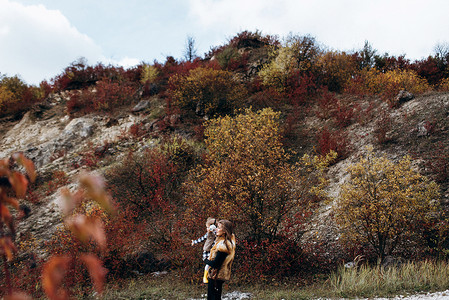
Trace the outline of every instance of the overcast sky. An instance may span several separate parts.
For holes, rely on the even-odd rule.
[[[380,55],[386,52],[392,55],[403,55],[412,60],[424,58],[434,53],[435,44],[449,43],[449,0],[125,0],[0,0],[0,73],[10,76],[18,75],[29,84],[37,84],[44,79],[49,80],[64,70],[72,62],[83,56],[92,65],[100,62],[128,67],[143,62],[151,63],[155,60],[162,62],[170,55],[178,59],[182,58],[187,36],[195,38],[199,56],[203,56],[212,47],[221,45],[242,30],[258,30],[264,34],[275,34],[282,38],[289,34],[310,35],[323,45],[335,50],[347,51],[361,49],[366,39]]]

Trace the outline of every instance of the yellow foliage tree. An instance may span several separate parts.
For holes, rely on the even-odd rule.
[[[256,112],[247,109],[244,113],[233,117],[227,116],[209,121],[205,130],[206,144],[209,155],[207,162],[194,170],[185,184],[188,219],[197,221],[207,216],[213,216],[221,218],[227,218],[237,222],[240,232],[258,240],[275,237],[286,220],[290,217],[301,218],[305,212],[305,206],[320,193],[326,181],[323,176],[325,168],[335,153],[323,158],[304,156],[299,163],[290,163],[291,157],[282,147],[279,120],[280,114],[270,109],[266,109]]]
[[[288,78],[296,71],[301,72],[309,71],[315,63],[320,51],[313,37],[307,36],[291,36],[287,38],[284,46],[279,48],[273,47],[271,54],[272,59],[260,70],[259,75],[265,85],[273,87],[279,92],[284,92],[286,88]]]
[[[141,77],[140,82],[143,84],[149,83],[153,83],[156,79],[159,74],[159,72],[157,68],[153,65],[145,64],[145,62],[142,66]]]
[[[423,224],[429,219],[436,210],[439,193],[437,184],[428,180],[425,176],[421,175],[412,168],[410,158],[406,156],[396,163],[383,156],[379,158],[375,156],[372,148],[367,148],[367,153],[359,162],[349,167],[348,171],[350,175],[350,180],[341,185],[341,192],[334,208],[336,220],[341,228],[344,240],[370,245],[381,260],[387,255],[391,255],[401,242],[408,241],[421,229]]]
[[[204,116],[202,115],[214,116],[215,114],[222,115],[229,113],[233,113],[234,109],[239,108],[242,102],[246,97],[247,93],[243,85],[236,80],[231,72],[200,67],[189,71],[189,75],[174,75],[169,80],[170,87],[170,92],[175,104],[187,109],[195,111],[197,115]]]

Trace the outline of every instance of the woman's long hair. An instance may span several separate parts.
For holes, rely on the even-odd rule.
[[[222,228],[224,232],[224,243],[228,251],[230,250],[229,247],[229,245],[233,245],[234,241],[234,228],[233,223],[228,220],[221,220],[217,223],[222,224]]]

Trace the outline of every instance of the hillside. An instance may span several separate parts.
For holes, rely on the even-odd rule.
[[[141,124],[157,135],[157,119],[152,119],[151,114],[152,108],[140,113],[132,113],[133,106],[124,108],[114,116],[93,114],[75,118],[69,117],[65,112],[65,96],[54,95],[25,114],[21,120],[12,121],[2,120],[2,131],[0,147],[0,157],[7,157],[16,151],[21,151],[34,161],[40,178],[36,184],[39,188],[49,189],[45,184],[50,180],[53,172],[60,171],[67,173],[69,183],[74,182],[77,174],[89,168],[81,162],[84,153],[104,153],[98,163],[92,168],[100,173],[123,158],[131,148],[146,149],[153,141],[151,137],[134,140],[122,136],[136,123]],[[363,124],[355,123],[348,127],[347,136],[350,142],[351,154],[330,167],[329,173],[330,184],[327,191],[331,197],[337,197],[339,192],[339,184],[345,180],[347,166],[356,162],[366,146],[374,145],[377,152],[386,153],[393,161],[407,154],[416,157],[415,164],[425,174],[426,169],[423,159],[426,155],[434,152],[435,146],[442,143],[444,147],[449,139],[447,115],[449,108],[449,93],[430,93],[417,97],[390,111],[388,117],[392,122],[391,129],[386,133],[389,137],[387,143],[379,145],[375,135],[376,122],[378,122],[378,111],[386,107],[376,96],[357,100],[359,106],[375,105]],[[38,239],[47,240],[60,222],[57,206],[58,191],[54,190],[39,201],[33,208],[30,218],[19,223],[19,231],[31,231]],[[327,219],[331,204],[327,204],[314,220],[312,230],[304,235],[305,240],[310,235],[316,239],[317,235],[326,243],[334,240],[337,235],[328,225],[333,224]],[[306,126],[311,131],[318,131],[327,122],[312,115],[306,117],[302,126]],[[443,193],[443,202],[448,202],[447,183],[443,182],[441,186]],[[427,122],[432,124],[431,130],[426,127]],[[307,144],[297,148],[303,147],[310,150]],[[179,134],[190,135],[179,130]]]

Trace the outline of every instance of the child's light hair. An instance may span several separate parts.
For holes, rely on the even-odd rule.
[[[211,217],[209,217],[206,222],[206,226],[209,227],[211,227],[209,226],[216,223],[216,219]]]

